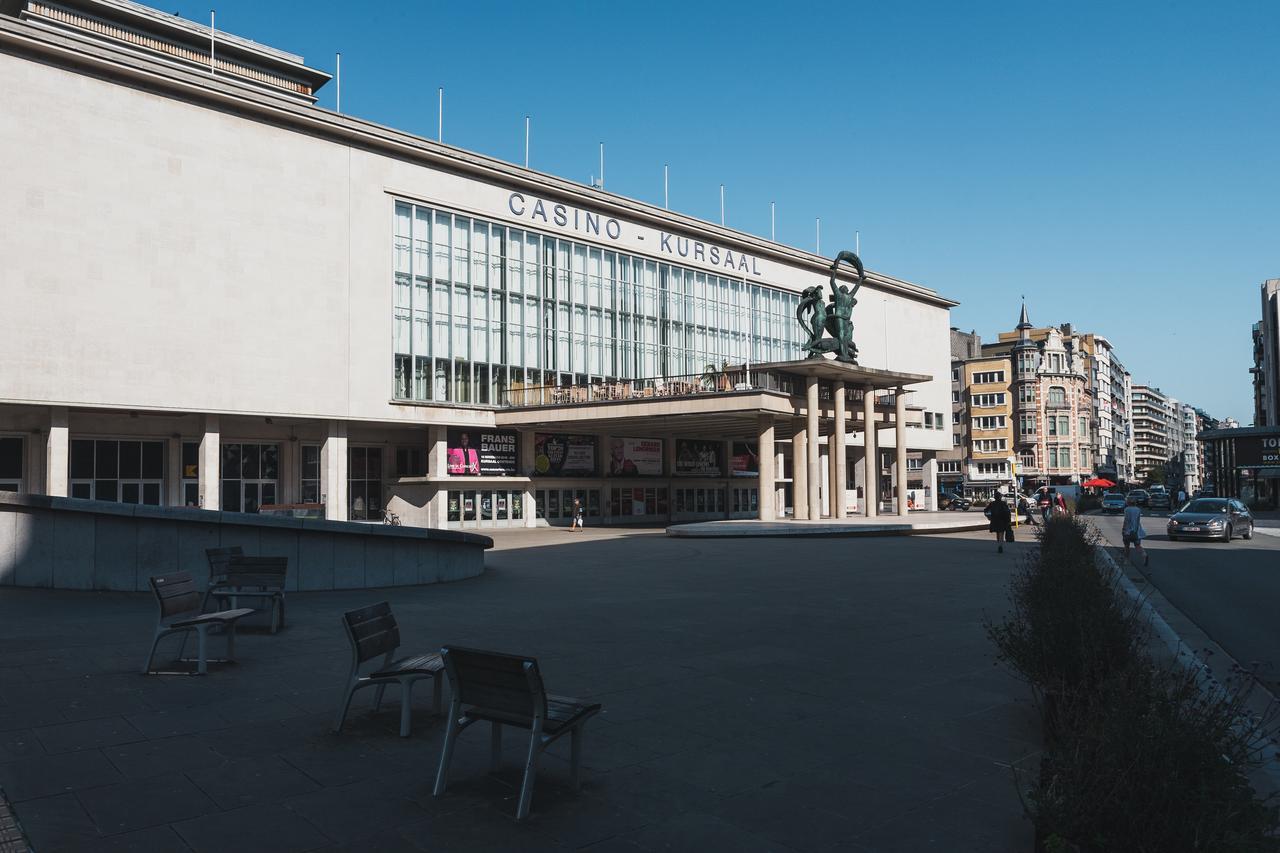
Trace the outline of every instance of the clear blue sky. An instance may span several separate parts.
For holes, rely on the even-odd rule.
[[[532,167],[585,183],[597,168],[597,144],[605,141],[607,189],[661,204],[663,162],[670,163],[672,208],[717,221],[720,183],[726,184],[729,226],[768,236],[770,200],[777,202],[779,241],[813,249],[815,217],[821,217],[824,254],[851,247],[858,229],[868,267],[929,286],[960,302],[952,324],[990,338],[1015,325],[1022,293],[1035,324],[1069,323],[1110,337],[1135,378],[1223,416],[1252,421],[1250,325],[1259,318],[1259,283],[1280,272],[1280,2],[1080,2],[725,3],[289,2],[216,0],[219,28],[304,55],[311,65],[332,71],[335,51],[343,52],[343,111],[429,137],[436,135],[437,87],[445,87],[445,142],[516,162],[523,158],[523,117],[533,115]],[[151,1],[166,10],[207,22],[210,3]],[[332,83],[322,91],[321,105],[333,107]]]

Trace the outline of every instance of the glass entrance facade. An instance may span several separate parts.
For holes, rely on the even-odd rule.
[[[509,397],[503,392],[531,386],[581,384],[595,379],[614,380],[690,375],[723,365],[801,358],[799,326],[793,317],[800,296],[776,288],[655,261],[406,202],[395,203],[394,267],[395,395],[397,399],[491,405]]]

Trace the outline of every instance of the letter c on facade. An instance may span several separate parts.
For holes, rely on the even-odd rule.
[[[522,194],[517,192],[511,194],[509,197],[509,208],[514,215],[520,217],[524,215],[524,202],[525,200]],[[516,210],[516,200],[519,199],[520,205],[520,209]]]

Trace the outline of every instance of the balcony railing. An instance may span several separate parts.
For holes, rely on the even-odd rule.
[[[695,374],[626,380],[599,378],[583,383],[536,385],[514,384],[498,393],[498,405],[507,407],[555,406],[619,401],[691,397],[747,391],[767,391],[802,397],[807,393],[804,378],[790,373],[750,369],[743,367]],[[865,392],[860,388],[845,388],[846,407],[862,406]],[[819,382],[819,402],[830,404],[835,390],[831,383]],[[896,404],[895,393],[877,395],[876,404],[880,407],[892,407]],[[911,404],[913,391],[906,391],[907,403]]]

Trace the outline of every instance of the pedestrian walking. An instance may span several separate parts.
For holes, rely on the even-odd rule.
[[[1144,566],[1149,565],[1149,555],[1142,546],[1142,540],[1146,537],[1146,533],[1142,526],[1141,519],[1141,510],[1133,496],[1129,496],[1123,517],[1122,536],[1125,556],[1128,560],[1131,546],[1136,549],[1136,555],[1141,558]]]
[[[1176,507],[1171,507],[1171,512],[1177,512],[1184,506],[1187,500],[1185,489],[1179,488],[1177,495],[1177,503]]]
[[[1003,553],[1003,545],[1006,540],[1012,541],[1013,536],[1011,511],[1002,494],[998,491],[994,498],[988,506],[986,515],[989,519],[989,531],[995,533],[998,546],[998,553]]]
[[[1049,494],[1047,487],[1042,487],[1038,493],[1037,501],[1042,515],[1042,523],[1047,524],[1051,514],[1053,506],[1053,502]]]
[[[1066,514],[1067,510],[1065,499],[1062,493],[1058,492],[1055,496],[1055,500],[1057,511],[1061,514]]]
[[[571,533],[575,530],[580,531],[584,531],[583,516],[583,510],[581,501],[575,497],[573,505],[573,514],[571,528]]]

